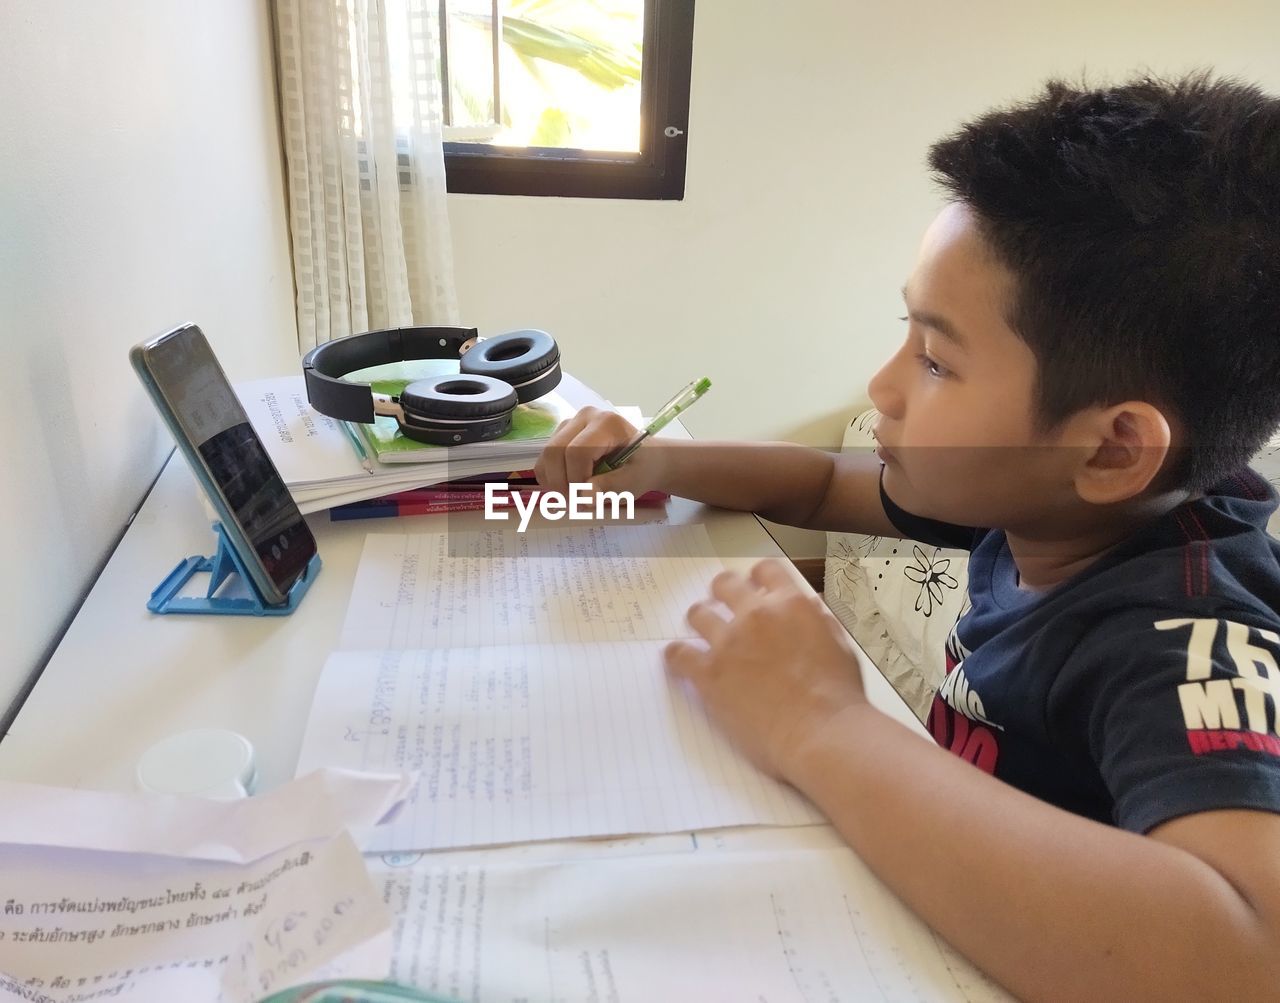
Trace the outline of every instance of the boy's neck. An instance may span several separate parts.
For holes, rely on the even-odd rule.
[[[1147,498],[1128,506],[1109,508],[1100,520],[1095,511],[1081,512],[1079,521],[1063,520],[1068,533],[1058,536],[1024,535],[1012,530],[1006,531],[1006,538],[1018,572],[1020,588],[1032,592],[1046,592],[1083,571],[1129,537],[1142,526],[1184,504],[1202,497],[1202,493],[1179,491]]]

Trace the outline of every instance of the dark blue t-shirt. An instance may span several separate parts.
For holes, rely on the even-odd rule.
[[[1280,812],[1280,544],[1265,531],[1268,518],[1278,505],[1275,490],[1257,474],[1247,468],[1197,499],[1153,520],[1080,573],[1045,593],[1023,590],[1003,531],[974,529],[923,519],[901,510],[880,488],[886,514],[904,536],[933,545],[971,549],[969,572],[970,607],[961,615],[947,643],[947,674],[931,709],[928,727],[939,744],[1001,779],[1045,801],[1084,816],[1142,833],[1174,817],[1207,810],[1244,808]]]

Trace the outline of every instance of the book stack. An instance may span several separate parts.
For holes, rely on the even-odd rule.
[[[428,487],[417,488],[333,507],[329,512],[332,521],[385,517],[434,514],[482,509],[485,503],[486,485],[493,482],[504,486],[503,495],[519,494],[523,499],[528,499],[536,489],[536,481],[531,470],[513,471],[506,475],[496,473],[436,484]]]
[[[485,474],[335,506],[329,510],[332,521],[434,514],[485,509],[488,486],[495,483],[500,484],[504,491],[495,494],[493,508],[499,510],[512,507],[517,496],[525,503],[536,501],[537,483],[532,470]],[[651,491],[635,498],[635,505],[661,505],[669,496],[666,492]]]
[[[240,383],[233,388],[300,509],[306,513],[498,472],[502,478],[530,469],[556,426],[586,405],[612,409],[607,401],[567,373],[555,391],[516,409],[512,431],[500,439],[449,447],[420,444],[400,435],[393,419],[379,418],[380,425],[368,426],[343,422],[316,412],[308,402],[302,374]],[[377,392],[397,392],[388,384],[373,383]]]

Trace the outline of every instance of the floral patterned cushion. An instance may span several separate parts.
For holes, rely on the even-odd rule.
[[[926,718],[934,692],[945,674],[944,647],[947,634],[967,605],[968,552],[926,546],[907,540],[832,533],[828,534],[824,594],[827,604],[920,719]],[[844,449],[872,449],[871,432],[879,413],[871,408],[851,421],[844,436]],[[1280,432],[1254,458],[1251,466],[1275,486],[1280,487]],[[1280,536],[1280,510],[1269,520],[1271,534]]]

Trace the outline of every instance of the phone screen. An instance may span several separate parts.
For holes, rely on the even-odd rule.
[[[240,528],[272,581],[282,598],[305,569],[316,548],[314,538],[233,391],[202,332],[186,326],[146,346],[146,364],[171,409],[174,418],[204,460]]]

